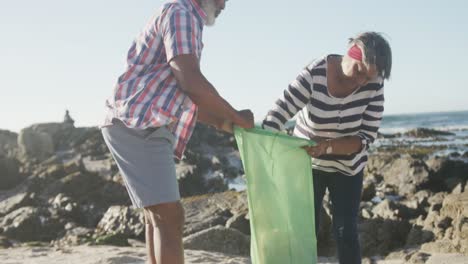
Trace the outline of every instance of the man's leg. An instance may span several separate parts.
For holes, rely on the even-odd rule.
[[[182,240],[184,220],[184,211],[180,201],[176,202],[166,203],[147,207],[145,207],[145,212],[149,214],[151,223],[153,228],[154,248],[156,263],[161,264],[184,264],[184,256]]]
[[[361,172],[354,176],[347,176],[336,172],[330,179],[329,191],[332,204],[333,226],[335,238],[337,243],[338,255],[340,264],[361,264],[361,256],[359,238],[357,229],[357,225],[362,187],[363,173]]]
[[[144,210],[145,220],[145,230],[146,244],[148,260],[148,264],[157,264],[155,255],[154,240],[154,230],[153,225],[151,222],[151,214],[149,214],[147,210]]]

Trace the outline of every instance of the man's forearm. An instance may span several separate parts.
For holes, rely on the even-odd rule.
[[[194,86],[199,87],[196,89],[188,89],[184,90],[194,103],[205,112],[208,112],[216,118],[222,119],[235,120],[237,117],[237,111],[225,100],[218,93],[215,89],[206,79],[203,75],[198,76],[191,76],[189,83]]]
[[[207,112],[215,117],[223,120],[227,120],[227,124],[231,122],[243,128],[250,128],[254,126],[254,120],[253,115],[250,110],[246,110],[245,112],[237,111],[225,100],[221,97],[213,86],[202,74],[199,67],[199,61],[197,57],[191,54],[177,56],[170,61],[169,64],[174,75],[180,87],[200,109]]]
[[[203,109],[199,107],[198,110],[198,116],[197,121],[198,121],[205,124],[213,126],[217,128],[221,127],[224,121],[223,119],[211,114]]]
[[[198,67],[194,66],[194,62],[189,60],[193,59],[185,56],[184,60],[177,61],[176,59],[171,62],[171,68],[181,88],[190,98],[194,103],[206,112],[208,112],[218,118],[234,121],[239,117],[236,110],[225,100],[220,96],[216,90],[200,71]]]

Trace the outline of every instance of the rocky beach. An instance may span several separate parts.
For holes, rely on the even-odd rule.
[[[23,129],[18,133],[0,129],[0,263],[145,263],[143,213],[132,207],[118,170],[109,153],[97,127],[75,127],[73,122],[36,124]],[[468,263],[468,155],[465,130],[458,133],[456,149],[450,145],[455,133],[425,128],[419,128],[400,133],[382,133],[371,152],[366,170],[361,204],[359,230],[364,263]],[[183,159],[177,163],[177,174],[186,215],[184,242],[187,263],[249,263],[250,235],[249,218],[242,166],[233,136],[218,132],[208,126],[198,125]],[[324,211],[320,220],[323,224],[318,237],[319,263],[336,263],[335,248],[331,232],[330,204],[325,198]],[[429,141],[437,143],[425,144]]]

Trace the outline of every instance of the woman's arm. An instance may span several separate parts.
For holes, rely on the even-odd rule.
[[[311,156],[315,158],[325,154],[334,155],[349,155],[358,152],[362,149],[363,145],[361,137],[357,136],[347,136],[333,139],[313,138],[317,143],[317,145],[312,147],[303,147],[307,152]]]
[[[295,80],[291,82],[287,89],[284,91],[283,96],[278,99],[272,109],[268,113],[263,122],[262,127],[269,130],[280,131],[284,130],[285,123],[289,120],[309,102],[313,87],[313,79],[312,70],[315,64],[310,64],[309,66],[302,70]]]
[[[333,139],[317,138],[313,138],[317,143],[317,145],[313,147],[304,147],[308,154],[315,158],[325,154],[338,155],[348,155],[356,153],[364,149],[368,150],[370,144],[374,141],[377,136],[377,132],[380,126],[384,108],[384,94],[383,83],[374,85],[379,85],[377,91],[371,99],[362,117],[362,122],[360,130],[356,136],[347,136]]]
[[[371,98],[369,103],[362,117],[362,121],[361,128],[358,135],[362,140],[363,144],[363,148],[368,149],[371,143],[373,143],[377,135],[378,130],[380,127],[383,115],[384,107],[384,91],[383,82],[380,84],[374,84],[379,86],[376,93],[373,98]]]

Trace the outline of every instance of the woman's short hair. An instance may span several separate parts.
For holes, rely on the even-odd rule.
[[[380,33],[374,32],[363,32],[354,37],[349,39],[349,46],[357,45],[361,47],[363,51],[363,59],[366,64],[375,64],[378,72],[380,76],[388,80],[391,74],[392,62],[392,52],[390,46],[388,42]]]

